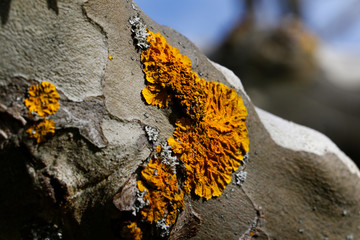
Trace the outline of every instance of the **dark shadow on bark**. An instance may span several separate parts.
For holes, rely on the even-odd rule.
[[[57,4],[57,0],[47,0],[47,4],[48,8],[49,9],[53,10],[58,16],[59,13],[59,9]]]
[[[11,3],[11,0],[1,0],[0,3],[0,11],[1,21],[2,25],[5,25],[7,23],[9,16],[10,7]]]

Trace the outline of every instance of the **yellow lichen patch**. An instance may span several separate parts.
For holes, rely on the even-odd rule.
[[[183,162],[185,166],[185,175],[184,189],[188,193],[193,191],[196,195],[209,199],[222,193],[227,184],[231,181],[232,173],[238,169],[244,156],[249,150],[249,140],[247,136],[246,120],[247,112],[241,98],[235,91],[220,83],[210,82],[200,78],[191,68],[191,62],[189,58],[180,54],[179,50],[169,45],[159,33],[155,34],[149,31],[148,40],[152,46],[142,53],[141,60],[144,65],[144,72],[146,76],[147,85],[142,93],[147,103],[161,107],[166,107],[170,101],[179,103],[186,117],[177,121],[173,137],[168,138],[168,143]]]
[[[122,227],[121,235],[122,239],[135,240],[141,240],[142,238],[142,232],[140,228],[141,227],[138,227],[136,222],[127,222],[123,228]]]
[[[35,138],[37,142],[38,143],[43,142],[48,134],[54,134],[55,132],[55,124],[53,120],[52,120],[45,119],[37,123],[32,126],[26,131],[30,136],[31,138]]]
[[[155,105],[160,107],[161,108],[167,107],[171,102],[171,98],[170,96],[165,89],[157,88],[153,85],[149,85],[149,87],[145,88],[142,90],[142,94],[147,103],[151,105]]]
[[[156,148],[156,152],[159,153],[160,153],[162,149],[160,145],[159,144]]]
[[[168,139],[169,146],[172,146],[174,153],[180,155],[180,159],[184,162],[186,173],[186,179],[184,183],[184,189],[188,194],[192,189],[196,195],[209,199],[215,196],[220,196],[225,187],[230,183],[232,177],[232,173],[238,169],[245,153],[249,151],[249,141],[245,124],[247,112],[241,100],[237,95],[235,91],[220,83],[207,82],[207,98],[203,117],[201,121],[195,122],[190,119],[181,119],[177,121],[176,128],[172,137]]]
[[[160,158],[157,159],[151,159],[148,164],[148,166],[141,171],[141,180],[137,180],[137,187],[141,192],[146,191],[146,194],[143,199],[148,205],[142,209],[141,213],[142,217],[146,222],[151,223],[160,221],[164,218],[166,218],[165,224],[170,225],[175,223],[178,213],[178,211],[184,208],[184,192],[179,188],[176,176],[167,166],[162,163]]]
[[[141,60],[144,65],[144,69],[143,70],[146,76],[147,86],[142,92],[145,101],[149,104],[156,105],[162,108],[167,106],[172,103],[172,98],[174,94],[173,89],[180,89],[182,84],[185,83],[184,88],[184,92],[191,89],[195,89],[193,85],[198,84],[197,79],[197,74],[193,73],[191,69],[191,62],[189,58],[179,53],[179,50],[169,45],[163,37],[158,33],[148,32],[151,34],[146,37],[152,46],[141,54]],[[181,92],[179,92],[182,98],[187,97]]]
[[[35,112],[42,117],[46,117],[54,113],[58,110],[59,106],[59,95],[56,90],[56,87],[52,84],[48,82],[43,82],[39,85],[32,85],[28,91],[29,97],[25,99],[24,103],[28,107],[29,115],[31,115]]]

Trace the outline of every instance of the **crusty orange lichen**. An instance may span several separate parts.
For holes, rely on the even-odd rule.
[[[35,138],[37,142],[38,143],[43,142],[48,134],[54,134],[55,132],[55,124],[53,120],[51,120],[45,119],[37,123],[32,126],[26,131],[30,136],[31,138]]]
[[[58,110],[59,106],[60,105],[58,101],[60,97],[56,90],[56,87],[52,84],[48,82],[43,82],[38,85],[32,85],[28,91],[29,97],[24,100],[25,105],[28,107],[29,116],[33,116],[34,113],[36,113],[41,117],[45,120],[43,120],[37,123],[32,126],[26,131],[30,136],[31,138],[35,138],[38,144],[39,143],[45,140],[46,135],[55,133],[55,124],[53,120],[52,120],[44,119]]]
[[[29,97],[25,99],[24,103],[28,107],[29,115],[34,115],[32,114],[36,112],[40,117],[46,117],[50,115],[55,113],[59,107],[59,95],[56,90],[56,87],[52,84],[45,81],[38,85],[32,85],[28,91]]]
[[[142,52],[141,56],[141,60],[144,65],[144,69],[143,70],[146,76],[147,84],[146,88],[142,92],[145,101],[149,104],[156,105],[162,108],[166,107],[173,102],[172,101],[174,94],[173,90],[177,89],[175,97],[185,105],[192,103],[191,107],[187,105],[186,110],[190,110],[192,106],[196,108],[196,99],[191,99],[186,102],[184,100],[194,95],[187,95],[183,93],[194,90],[201,90],[199,79],[196,73],[192,72],[191,67],[191,60],[186,56],[180,54],[178,49],[173,47],[167,43],[165,39],[158,33],[148,32],[151,33],[147,37],[152,46],[145,51]]]
[[[225,187],[231,180],[232,174],[240,165],[244,155],[249,151],[249,140],[247,136],[246,119],[247,111],[240,96],[237,95],[235,91],[220,83],[210,82],[200,78],[191,68],[191,62],[189,58],[181,54],[177,48],[170,46],[159,33],[155,34],[149,31],[148,40],[152,46],[142,53],[141,60],[144,65],[144,72],[146,76],[147,86],[142,92],[144,98],[147,103],[161,107],[167,107],[170,103],[175,101],[180,104],[186,117],[177,121],[173,137],[168,138],[169,144],[185,165],[186,179],[184,183],[184,189],[188,193],[193,191],[196,195],[208,199],[221,194]]]
[[[160,153],[162,149],[160,145],[157,145],[156,148],[156,152],[159,153]]]
[[[231,181],[232,173],[238,169],[245,153],[249,151],[248,147],[249,143],[245,122],[247,112],[241,100],[237,95],[235,91],[220,83],[207,82],[206,92],[208,93],[205,106],[202,120],[198,122],[183,118],[177,121],[174,136],[168,139],[169,144],[175,153],[181,155],[180,159],[184,162],[187,176],[184,185],[184,189],[188,194],[192,189],[196,195],[209,199],[215,196],[220,196],[223,190]]]
[[[142,238],[142,232],[140,228],[141,227],[138,227],[136,222],[125,222],[127,223],[123,226],[120,236],[121,234],[122,239],[137,240],[141,240]]]
[[[146,167],[141,172],[141,180],[137,180],[137,187],[141,192],[146,191],[146,194],[143,199],[148,205],[142,209],[141,213],[142,217],[146,222],[151,223],[160,221],[164,218],[166,218],[166,224],[171,225],[175,223],[178,213],[178,211],[184,208],[184,192],[179,188],[177,178],[168,167],[161,162],[161,158],[156,159],[151,159]]]

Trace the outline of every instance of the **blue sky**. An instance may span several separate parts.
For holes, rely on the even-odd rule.
[[[187,37],[203,50],[210,48],[222,41],[240,19],[243,13],[242,0],[183,0],[179,1],[167,0],[134,0],[144,12],[160,24],[169,26],[180,32]],[[360,13],[360,0],[302,0],[305,14],[305,23],[310,30],[319,36],[326,43],[340,49],[350,51],[356,51],[360,53]],[[272,25],[276,23],[279,12],[275,4],[280,0],[262,0],[259,9],[259,16],[264,24]],[[335,29],[330,28],[333,24]]]
[[[237,21],[240,17],[241,11],[240,5],[238,0],[183,0],[179,1],[167,0],[135,0],[142,10],[159,24],[170,26],[180,32],[191,40],[201,48],[214,44],[222,40],[225,35],[231,31]]]

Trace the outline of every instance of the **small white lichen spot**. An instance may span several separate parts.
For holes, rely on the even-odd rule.
[[[353,240],[354,238],[352,234],[350,234],[346,236],[346,240]]]
[[[349,215],[348,214],[347,210],[343,210],[342,215],[343,216]]]
[[[147,37],[149,34],[147,30],[146,25],[144,24],[142,19],[138,16],[132,16],[131,18],[130,16],[129,22],[132,26],[133,38],[134,38],[136,42],[136,46],[144,50],[151,46],[147,40]]]
[[[151,142],[156,142],[160,133],[160,131],[156,128],[149,126],[145,126],[145,131],[148,137],[148,140]]]
[[[160,231],[160,236],[163,238],[167,237],[169,235],[170,225],[166,225],[166,215],[167,217],[166,213],[164,217],[162,220],[158,221],[157,220],[156,226]]]
[[[171,150],[171,146],[168,145],[167,141],[163,141],[160,143],[161,151],[159,154],[156,154],[156,157],[160,157],[162,159],[162,163],[169,167],[171,170],[172,168],[173,173],[176,174],[176,167],[179,163],[179,162],[176,156],[173,155],[173,151]]]
[[[132,5],[132,9],[136,11],[137,11],[137,9],[135,5],[133,4],[135,3],[130,4]]]
[[[235,180],[237,185],[241,186],[245,181],[247,176],[247,172],[245,171],[239,171],[239,172],[235,174]]]
[[[243,162],[246,163],[249,159],[249,152],[246,152],[243,158]]]
[[[136,200],[132,208],[132,213],[134,216],[144,207],[148,205],[148,202],[145,202],[144,199],[143,199],[146,194],[146,190],[142,191],[144,192],[139,192],[141,191],[137,189],[136,196]]]

